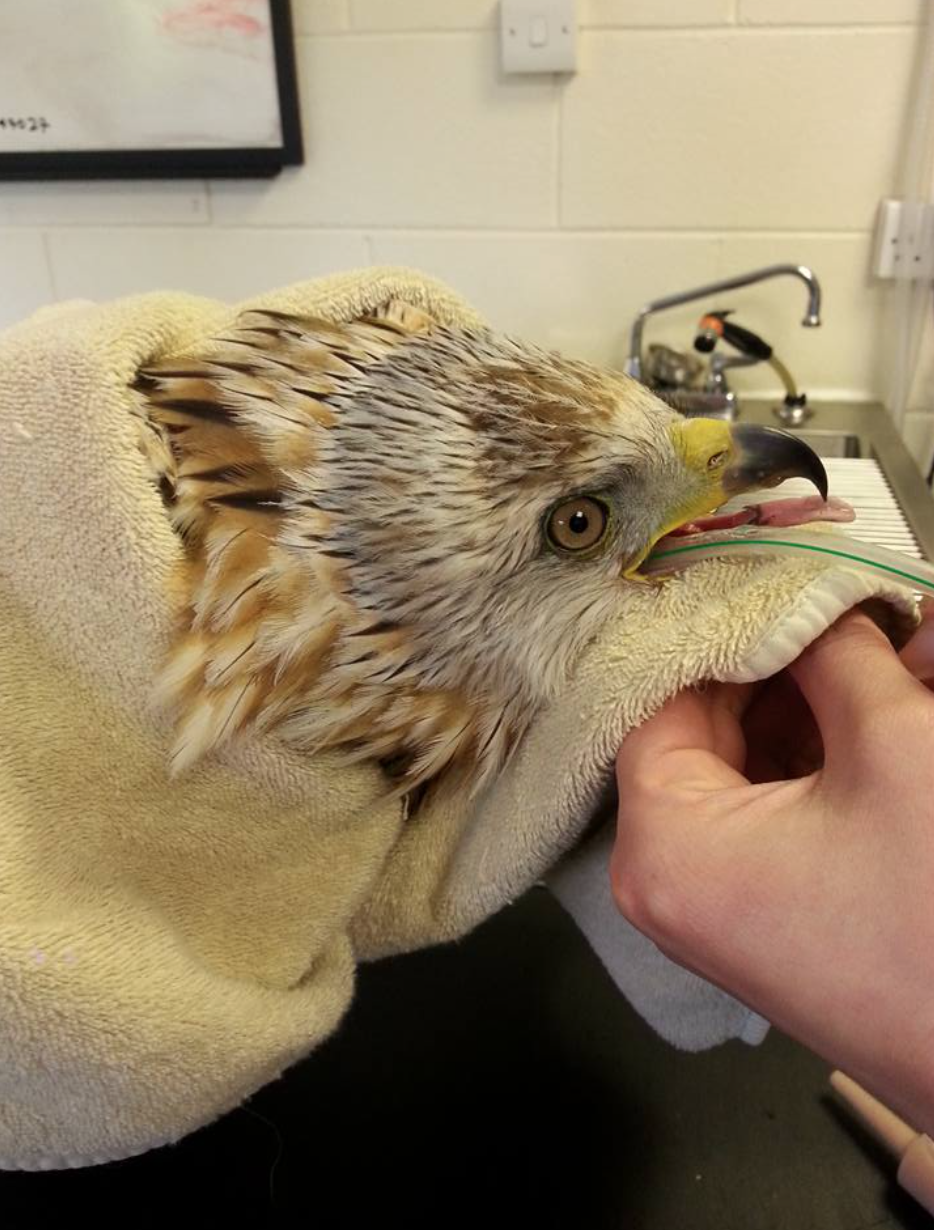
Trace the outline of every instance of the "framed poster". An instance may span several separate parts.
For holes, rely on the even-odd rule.
[[[289,0],[0,0],[0,179],[203,177],[271,175],[303,158]]]

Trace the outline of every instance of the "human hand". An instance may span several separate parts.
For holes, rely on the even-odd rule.
[[[927,609],[923,625],[899,657],[867,616],[851,612],[811,646],[789,670],[762,686],[713,685],[676,696],[660,713],[628,736],[618,758],[619,823],[610,873],[620,910],[674,959],[722,986],[875,1091],[921,1128],[934,1129],[934,694],[918,680],[934,680],[934,608]]]

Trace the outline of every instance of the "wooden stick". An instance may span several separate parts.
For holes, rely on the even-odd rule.
[[[926,1135],[916,1131],[849,1077],[840,1071],[834,1071],[830,1078],[831,1085],[880,1143],[897,1157],[899,1163],[897,1177],[899,1184],[928,1211],[934,1214],[934,1142]]]

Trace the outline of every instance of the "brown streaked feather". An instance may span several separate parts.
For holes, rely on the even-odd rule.
[[[356,757],[395,757],[407,790],[452,758],[466,719],[462,697],[421,692],[410,680],[400,680],[393,694],[367,695],[365,662],[375,657],[403,668],[408,654],[405,629],[358,616],[342,599],[342,560],[321,552],[311,561],[276,545],[282,525],[282,483],[286,472],[314,466],[321,433],[336,424],[337,412],[327,399],[411,337],[430,333],[436,322],[421,309],[396,301],[367,318],[343,325],[268,311],[245,312],[228,336],[213,344],[205,360],[171,359],[145,367],[135,383],[145,427],[142,443],[152,469],[171,503],[173,523],[185,539],[189,555],[187,632],[179,638],[162,674],[159,696],[178,716],[172,771],[180,771],[251,722],[261,729],[290,726],[306,747],[339,747]],[[356,637],[358,670],[344,662],[338,681],[326,677],[336,650],[348,637]],[[324,535],[329,527],[328,515],[309,508],[304,525]],[[435,740],[442,751],[435,758],[427,750]]]
[[[161,682],[178,720],[174,766],[180,769],[241,730],[274,731],[304,750],[341,749],[348,757],[378,759],[398,778],[398,792],[419,798],[423,787],[478,791],[499,771],[542,705],[552,699],[576,656],[615,608],[623,560],[648,541],[639,497],[661,480],[663,500],[677,462],[663,412],[631,381],[480,330],[444,328],[411,304],[391,303],[366,318],[341,324],[265,310],[246,313],[195,356],[173,356],[145,368],[138,381],[142,444],[186,547],[186,620]],[[619,553],[578,570],[557,562],[541,531],[549,506],[591,484],[633,495],[612,542]]]

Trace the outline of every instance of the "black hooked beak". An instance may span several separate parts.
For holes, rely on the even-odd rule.
[[[825,469],[818,455],[800,437],[774,428],[747,424],[739,424],[730,427],[730,434],[735,447],[735,455],[722,477],[723,489],[730,495],[737,494],[756,488],[773,487],[790,477],[803,477],[812,482],[826,502],[828,491],[828,481]]]

